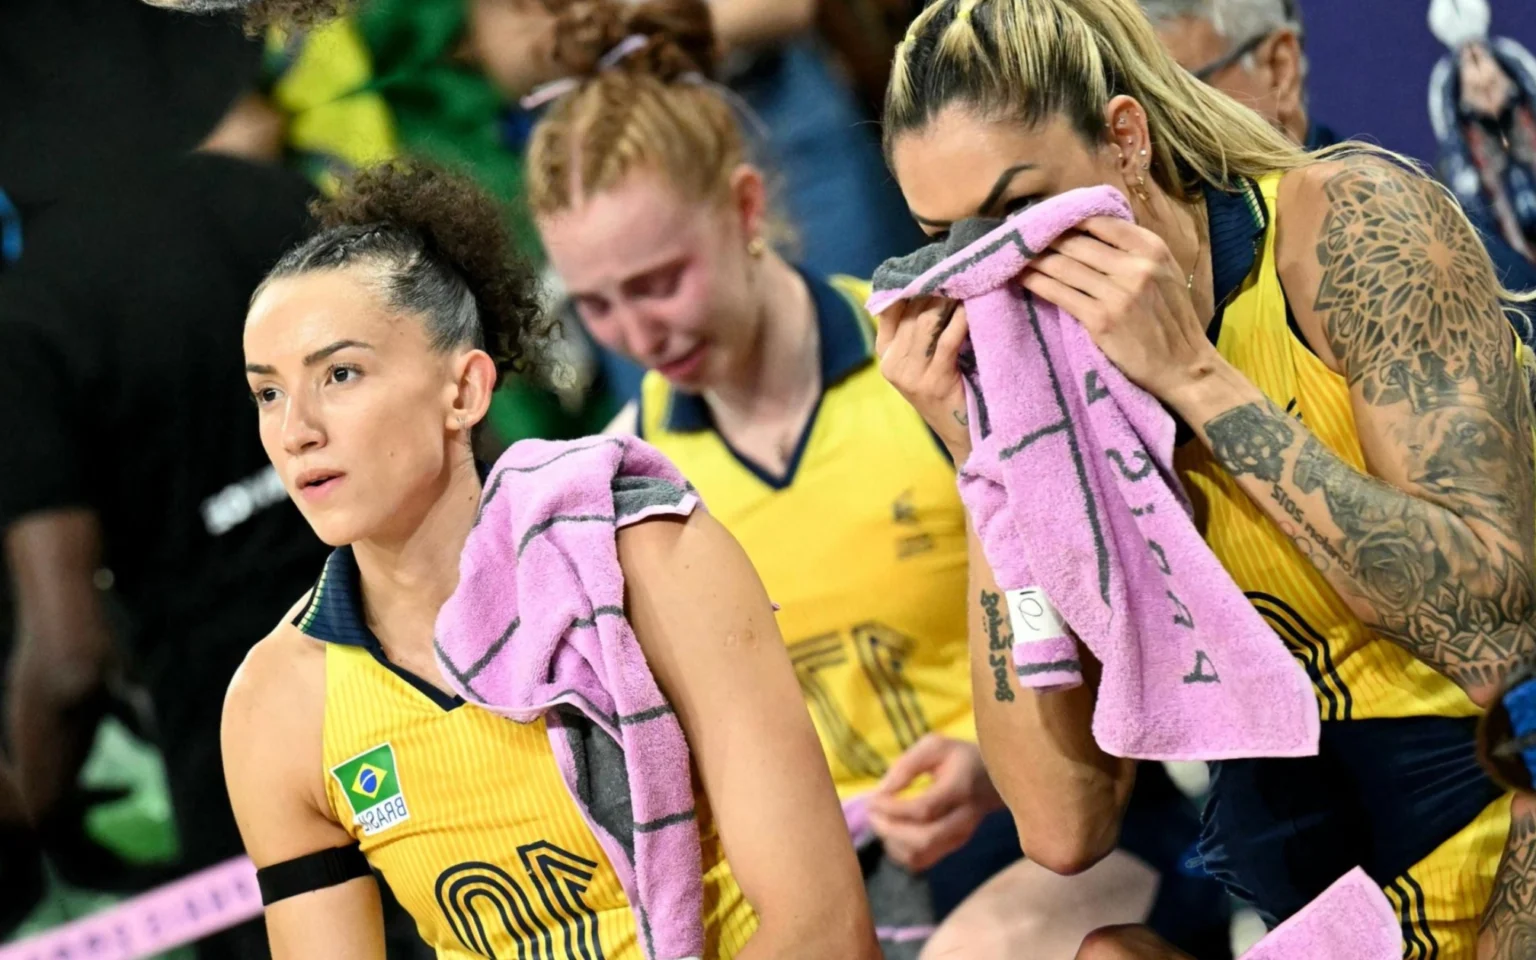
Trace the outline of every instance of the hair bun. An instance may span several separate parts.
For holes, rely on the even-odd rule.
[[[669,82],[689,72],[713,77],[717,44],[707,0],[643,0],[634,3],[623,0],[573,0],[558,13],[554,30],[554,58],[571,76],[592,77],[607,66]],[[610,66],[603,60],[631,37],[641,37],[645,42]]]
[[[473,181],[421,160],[398,159],[363,169],[346,181],[337,196],[315,201],[310,209],[323,230],[343,233],[347,244],[364,244],[379,234],[403,234],[417,237],[425,251],[458,274],[475,298],[486,348],[502,374],[527,368],[529,346],[548,336],[553,322],[541,315],[536,274],[514,251],[500,205]]]

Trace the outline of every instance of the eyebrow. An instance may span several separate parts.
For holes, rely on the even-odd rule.
[[[977,209],[977,216],[984,215],[993,208],[1003,193],[1009,186],[1016,175],[1024,171],[1036,169],[1036,164],[1022,163],[1008,168],[1000,174],[989,193]],[[952,226],[953,221],[931,219],[922,216],[913,211],[909,211],[915,220],[922,225],[943,229]]]
[[[312,366],[347,348],[374,349],[370,344],[360,341],[347,339],[334,342],[305,356],[302,362],[305,367]],[[245,369],[248,374],[269,375],[275,374],[276,370],[272,366],[260,364],[247,364]]]

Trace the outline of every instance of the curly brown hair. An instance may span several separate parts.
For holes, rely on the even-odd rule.
[[[551,8],[557,13],[554,28],[554,61],[572,76],[594,76],[601,58],[629,37],[642,37],[645,43],[614,66],[625,74],[650,76],[665,83],[687,74],[713,76],[717,49],[710,11],[705,0],[642,0],[633,3],[622,0],[568,0]]]
[[[244,16],[246,34],[256,37],[272,27],[293,30],[313,27],[348,13],[354,9],[359,0],[253,0],[246,6]]]
[[[495,201],[470,180],[415,160],[390,162],[361,171],[334,198],[318,200],[310,207],[320,226],[319,232],[288,253],[274,267],[264,284],[280,277],[362,264],[382,270],[385,300],[392,309],[423,316],[433,348],[442,352],[465,344],[487,350],[500,374],[528,371],[540,346],[553,335],[557,322],[541,310],[537,276],[529,265],[513,253],[503,217]]]

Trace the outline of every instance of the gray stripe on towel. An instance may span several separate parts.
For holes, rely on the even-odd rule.
[[[503,478],[508,473],[534,473],[568,456],[606,446],[622,446],[626,441],[621,438],[611,438],[587,445],[566,450],[548,460],[526,467],[507,466],[496,469],[482,495],[481,502],[473,526],[478,526],[487,507],[499,492]]]
[[[606,523],[612,525],[615,521],[615,517],[611,515],[598,515],[594,514],[584,515],[569,514],[571,515],[554,515],[528,528],[518,546],[517,552],[519,557],[530,543],[545,532],[558,525],[569,523]]]
[[[641,823],[635,823],[634,828],[637,833],[646,833],[659,831],[668,827],[684,823],[691,822],[695,819],[695,811],[691,808],[683,812]]]
[[[1047,663],[1028,665],[1016,665],[1016,674],[1022,677],[1031,676],[1043,673],[1054,672],[1064,672],[1081,673],[1081,665],[1079,660],[1063,660]]]
[[[663,705],[658,707],[628,715],[620,716],[618,722],[620,726],[630,726],[642,724],[663,717],[673,715],[676,711],[669,705]]]

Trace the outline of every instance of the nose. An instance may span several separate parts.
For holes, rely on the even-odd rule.
[[[292,457],[324,445],[325,441],[325,434],[315,414],[312,403],[306,397],[290,395],[285,409],[282,433],[283,449]]]
[[[631,357],[641,361],[655,360],[661,356],[666,342],[666,330],[664,326],[628,304],[621,304],[613,306],[613,319],[621,337],[623,350]]]

